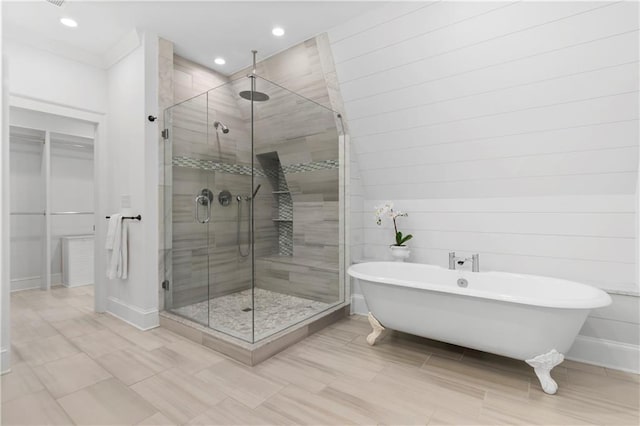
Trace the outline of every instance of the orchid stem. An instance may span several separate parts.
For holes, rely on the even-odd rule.
[[[395,218],[393,219],[394,229],[397,235],[398,230],[397,229],[396,222]]]

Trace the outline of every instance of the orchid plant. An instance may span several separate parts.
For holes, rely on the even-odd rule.
[[[376,221],[377,225],[382,225],[382,221],[384,217],[388,217],[392,219],[395,232],[395,239],[396,243],[391,246],[405,246],[406,242],[413,238],[412,234],[408,234],[403,236],[402,232],[398,231],[396,219],[400,217],[407,217],[408,213],[399,211],[393,209],[393,203],[387,201],[384,205],[378,206],[375,209]]]

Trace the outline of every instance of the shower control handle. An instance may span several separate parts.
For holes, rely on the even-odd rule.
[[[211,218],[211,203],[209,198],[205,195],[199,195],[195,197],[195,218],[197,222],[204,224],[209,222]],[[199,214],[200,209],[199,208],[200,205],[206,205],[207,209],[207,215],[205,219],[201,220]]]

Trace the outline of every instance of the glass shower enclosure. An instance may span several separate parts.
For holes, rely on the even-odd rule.
[[[164,113],[169,136],[165,143],[164,192],[164,220],[165,310],[188,320],[249,343],[255,343],[311,318],[318,317],[345,302],[344,256],[344,134],[340,115],[329,108],[288,90],[253,73],[168,108]]]

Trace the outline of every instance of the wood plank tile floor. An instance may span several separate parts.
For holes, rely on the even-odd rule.
[[[365,317],[353,316],[323,330],[251,369],[162,328],[142,332],[108,315],[92,313],[93,295],[91,286],[72,289],[56,288],[49,292],[27,291],[12,294],[12,372],[2,376],[2,425],[86,424],[129,425],[300,424],[327,425],[360,424],[427,424],[431,425],[524,424],[556,425],[581,424],[639,424],[640,382],[637,375],[566,361],[552,372],[560,387],[557,396],[544,395],[530,367],[518,361],[398,333],[390,333],[374,347],[369,347],[364,338],[370,330]]]

